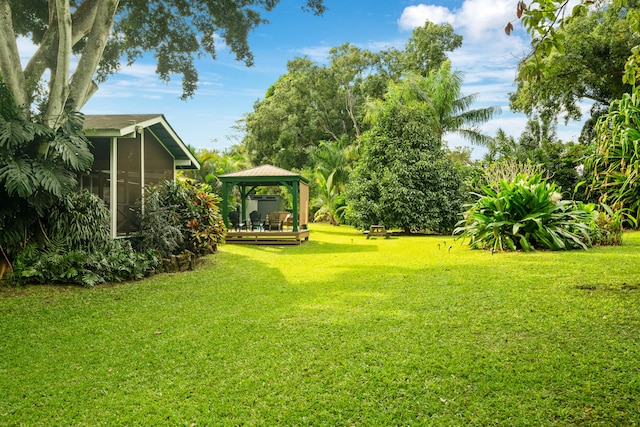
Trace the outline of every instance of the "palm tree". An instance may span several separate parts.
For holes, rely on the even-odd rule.
[[[502,128],[499,128],[495,137],[490,140],[486,146],[488,150],[487,154],[484,157],[484,161],[488,163],[492,163],[505,158],[512,158],[520,160],[521,148],[513,136],[508,135]]]
[[[500,108],[495,106],[476,109],[469,109],[477,99],[478,94],[466,95],[461,95],[461,88],[463,81],[463,72],[451,72],[451,66],[449,61],[445,61],[438,70],[434,70],[426,77],[411,75],[394,88],[390,88],[386,96],[397,96],[404,102],[414,101],[423,102],[429,113],[432,129],[442,147],[444,140],[444,135],[453,132],[457,133],[474,145],[486,146],[493,138],[482,133],[479,127],[501,112]]]
[[[334,180],[336,174],[335,170],[325,177],[322,173],[316,172],[315,176],[318,187],[318,193],[313,202],[313,207],[319,208],[314,215],[314,220],[328,222],[333,225],[340,225],[340,216],[345,207],[343,206],[337,206],[341,192],[341,190]]]
[[[349,149],[344,142],[345,141],[321,141],[318,146],[309,149],[309,154],[315,169],[313,175],[317,190],[313,202],[313,206],[318,209],[314,216],[314,220],[319,221],[326,221],[334,225],[339,225],[340,221],[340,214],[343,209],[336,206],[348,180],[350,171],[349,156],[348,158]]]

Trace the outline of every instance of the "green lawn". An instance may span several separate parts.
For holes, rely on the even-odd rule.
[[[583,251],[494,254],[471,250],[448,237],[401,237],[368,239],[351,228],[313,224],[309,243],[294,247],[225,245],[194,272],[160,275],[144,281],[92,288],[52,287],[0,288],[0,425],[150,425],[185,426],[256,425],[327,426],[430,425],[603,425],[639,425],[640,414],[640,233],[625,234],[624,246]]]

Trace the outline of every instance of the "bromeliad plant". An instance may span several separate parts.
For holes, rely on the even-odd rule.
[[[484,195],[479,195],[479,200],[469,208],[464,215],[465,219],[459,222],[454,232],[459,237],[469,237],[473,248],[491,249],[492,251],[519,250],[529,251],[537,249],[563,250],[574,249],[586,249],[592,245],[592,213],[568,200],[561,200],[561,195],[556,186],[543,180],[542,174],[531,175],[519,174],[511,181],[501,180],[498,191],[488,186],[483,187]]]

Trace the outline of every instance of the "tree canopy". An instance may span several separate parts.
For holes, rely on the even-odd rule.
[[[578,21],[587,16],[592,9],[601,7],[619,11],[619,17],[628,19],[629,29],[636,34],[640,34],[640,12],[634,0],[605,0],[597,2],[593,0],[580,0],[576,3],[563,0],[533,0],[528,4],[521,0],[516,5],[516,15],[532,38],[532,49],[520,71],[529,79],[539,78],[545,75],[549,68],[541,59],[555,52],[563,53],[565,49],[565,42],[564,28],[574,21]],[[640,78],[640,45],[635,45],[629,53],[624,69],[623,82],[633,84]],[[509,22],[504,29],[508,36],[514,29],[513,23]]]
[[[625,64],[634,47],[640,43],[640,35],[633,30],[630,20],[633,15],[631,11],[636,10],[637,1],[630,1],[627,8],[621,8],[613,5],[589,10],[583,17],[567,21],[554,33],[561,41],[558,49],[540,50],[521,61],[516,79],[518,86],[516,93],[511,96],[511,108],[517,111],[522,111],[529,115],[539,114],[544,121],[554,121],[561,117],[576,120],[581,118],[580,103],[584,100],[593,101],[592,115],[596,117],[606,110],[611,102],[631,90],[631,84],[623,82]],[[544,79],[534,73],[535,69],[544,73]],[[533,41],[534,48],[541,42],[536,37]],[[589,120],[584,131],[589,131],[592,125]]]
[[[449,24],[436,24],[426,21],[424,25],[415,29],[403,50],[391,49],[375,52],[362,49],[348,43],[331,49],[327,65],[320,65],[307,58],[295,58],[288,63],[287,73],[281,76],[268,90],[264,98],[255,103],[253,112],[247,114],[243,121],[245,136],[243,141],[253,163],[271,163],[287,168],[303,168],[308,162],[308,149],[317,145],[321,140],[355,142],[368,128],[368,124],[364,123],[365,105],[372,100],[382,98],[390,81],[399,80],[403,75],[412,74],[425,76],[438,69],[447,58],[446,53],[459,47],[462,39]]]
[[[42,86],[47,70],[51,73],[46,86],[45,100],[42,110],[45,123],[50,127],[58,127],[64,120],[65,107],[79,111],[97,89],[97,84],[118,71],[122,60],[130,64],[146,54],[152,54],[157,62],[156,72],[162,80],[169,80],[173,74],[182,75],[183,98],[193,95],[197,87],[198,74],[193,61],[202,55],[216,56],[216,37],[220,37],[240,61],[244,61],[249,66],[253,64],[253,56],[247,41],[248,34],[258,26],[267,22],[263,15],[278,5],[279,0],[247,0],[240,2],[227,0],[0,0],[0,72],[16,103],[24,108],[26,116]],[[21,64],[17,41],[18,36],[28,37],[38,47],[26,66]],[[305,0],[303,8],[316,14],[323,14],[325,7],[322,0]],[[76,66],[72,71],[71,60],[72,54],[80,57]]]

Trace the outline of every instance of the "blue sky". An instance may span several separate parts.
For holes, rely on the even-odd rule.
[[[130,67],[123,67],[120,73],[102,85],[83,110],[84,114],[162,113],[184,141],[194,147],[222,150],[240,141],[241,135],[232,128],[244,114],[251,112],[254,102],[263,97],[268,87],[286,72],[286,62],[295,57],[307,56],[318,62],[326,61],[329,48],[349,42],[361,48],[374,51],[392,46],[402,49],[414,27],[422,25],[426,18],[436,23],[449,22],[464,39],[462,47],[450,54],[453,69],[465,72],[464,94],[478,93],[477,106],[501,105],[503,114],[483,126],[483,131],[493,136],[499,127],[517,138],[527,120],[521,115],[511,113],[508,108],[508,93],[514,90],[513,83],[517,62],[527,51],[529,39],[516,21],[516,34],[507,38],[503,30],[506,23],[515,19],[516,0],[478,0],[425,2],[406,0],[324,0],[328,10],[322,17],[300,11],[303,0],[282,0],[275,10],[265,16],[271,22],[260,27],[250,35],[250,45],[255,56],[255,67],[249,68],[235,60],[224,44],[217,44],[218,58],[214,61],[209,58],[200,60],[197,65],[200,77],[199,89],[194,97],[186,101],[180,101],[180,81],[177,77],[168,84],[160,81],[155,74],[155,64],[151,61],[140,61]],[[558,136],[564,140],[576,139],[579,134],[580,124],[558,127]],[[467,144],[454,135],[448,135],[446,139],[450,147]],[[482,148],[474,148],[473,157],[482,157]]]

